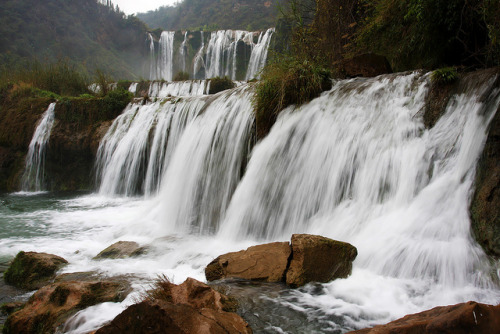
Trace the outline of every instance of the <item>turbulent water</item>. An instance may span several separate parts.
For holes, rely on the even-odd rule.
[[[54,121],[54,111],[56,104],[55,102],[50,104],[47,110],[46,110],[38,124],[29,146],[29,150],[26,158],[25,169],[22,178],[22,191],[44,191],[45,156],[46,146],[49,140]]]
[[[66,326],[67,333],[83,333],[96,328],[123,310],[159,274],[165,274],[178,284],[188,277],[204,280],[204,268],[215,256],[263,242],[289,240],[292,233],[313,233],[352,243],[359,250],[351,277],[324,284],[312,284],[294,291],[275,284],[239,283],[227,284],[226,290],[240,297],[241,313],[257,333],[339,333],[387,322],[407,314],[437,306],[472,300],[493,304],[500,303],[499,265],[487,257],[471,236],[468,209],[477,161],[485,141],[488,125],[500,103],[500,90],[491,88],[494,78],[464,82],[460,93],[452,97],[444,114],[430,130],[423,126],[424,103],[429,87],[429,76],[418,72],[367,79],[355,79],[334,82],[332,89],[299,109],[291,107],[282,113],[268,136],[254,146],[251,99],[253,87],[248,85],[212,96],[200,96],[161,98],[147,105],[132,104],[116,119],[101,143],[98,159],[99,193],[80,197],[57,198],[47,195],[29,196],[25,193],[1,196],[0,221],[6,227],[0,235],[0,258],[9,258],[21,250],[44,251],[61,255],[71,262],[64,272],[97,271],[110,276],[122,274],[132,275],[136,292],[123,303],[104,303],[79,312]],[[132,259],[93,261],[92,257],[110,244],[120,240],[131,240],[152,247],[147,255]]]

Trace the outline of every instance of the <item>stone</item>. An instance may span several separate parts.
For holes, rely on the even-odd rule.
[[[131,257],[142,255],[147,252],[147,248],[143,247],[140,247],[138,243],[129,241],[118,241],[105,249],[98,254],[93,259],[97,260],[100,259],[115,259]]]
[[[96,334],[155,334],[159,333],[180,334],[202,334],[253,333],[246,322],[235,313],[219,312],[209,309],[204,309],[198,310],[188,305],[183,304],[177,305],[162,300],[152,301],[147,300],[133,305],[113,319],[111,323],[96,331]]]
[[[21,251],[16,256],[5,273],[4,274],[4,279],[6,283],[23,289],[32,290],[38,289],[51,281],[56,275],[56,271],[69,262],[61,257],[52,254],[31,252],[25,252]]]
[[[115,318],[111,323],[98,330],[96,334],[140,333],[144,334],[153,333],[191,334],[204,333],[253,333],[247,323],[237,313],[226,312],[228,297],[214,290],[207,285],[189,277],[182,285],[176,285],[170,282],[165,278],[160,278],[156,284],[154,290],[148,292],[146,299],[129,307]]]
[[[328,282],[337,278],[346,278],[351,274],[352,268],[352,261],[357,257],[357,249],[350,244],[334,240],[320,236],[304,234],[294,234],[291,239],[292,257],[286,276],[286,284],[295,287],[299,287],[310,282]]]
[[[370,53],[354,56],[353,58],[347,59],[342,62],[341,67],[346,77],[374,77],[379,75],[392,73],[392,69],[387,59],[383,56],[378,55]]]
[[[479,244],[484,248],[487,253],[496,257],[500,257],[500,107],[490,124],[488,136],[476,170],[475,190],[470,209],[472,221],[472,229]],[[497,84],[494,86],[500,87],[500,79],[497,79]]]
[[[272,243],[254,246],[242,251],[229,253],[220,256],[213,260],[205,269],[205,274],[208,281],[212,281],[225,278],[238,278],[252,280],[271,282],[281,282],[285,276],[288,263],[291,253],[289,242],[275,242]]]
[[[349,333],[353,334],[393,334],[391,333],[406,334],[422,333],[431,334],[473,334],[500,333],[500,305],[496,306],[476,303],[470,300],[470,302],[447,306],[436,307],[430,310],[415,314],[408,315],[385,325],[374,326],[373,328],[358,330]]]
[[[110,279],[101,281],[82,282],[74,281],[68,282],[54,283],[46,286],[37,291],[28,301],[24,307],[20,310],[11,314],[6,321],[3,333],[53,333],[64,324],[67,319],[78,311],[93,305],[105,302],[119,302],[123,300],[130,291],[130,284],[124,281],[115,281]]]

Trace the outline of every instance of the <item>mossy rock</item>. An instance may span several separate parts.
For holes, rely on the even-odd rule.
[[[236,86],[234,82],[227,77],[217,77],[212,79],[211,78],[210,83],[209,94],[215,94],[217,93],[225,90],[234,88]]]
[[[54,278],[57,271],[68,262],[61,257],[51,254],[31,252],[25,252],[21,251],[16,256],[5,273],[4,274],[4,279],[6,283],[23,289],[32,290],[38,289],[48,283]]]

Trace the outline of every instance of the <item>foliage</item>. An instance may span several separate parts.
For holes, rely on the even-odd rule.
[[[330,71],[310,61],[288,55],[277,55],[265,67],[261,76],[261,80],[257,84],[254,100],[254,106],[256,118],[257,132],[258,138],[263,138],[268,132],[275,121],[279,112],[291,104],[300,105],[309,101],[318,96],[322,92],[331,87]]]
[[[25,93],[43,97],[51,97],[56,98],[60,95],[77,95],[90,92],[88,91],[89,79],[74,67],[66,62],[61,60],[55,63],[44,65],[36,61],[29,63],[25,66],[18,66],[13,69],[0,71],[0,85],[6,87],[10,83],[14,91],[22,95],[21,90]]]
[[[0,66],[4,65],[6,69],[19,65],[23,66],[34,59],[38,59],[41,63],[53,63],[62,57],[66,57],[68,63],[89,74],[93,73],[96,68],[100,68],[117,77],[128,78],[136,78],[146,74],[144,65],[147,60],[147,50],[144,46],[144,38],[147,28],[136,16],[126,16],[114,7],[104,5],[96,0],[75,0],[71,1],[59,0],[22,0],[1,0],[0,5]]]
[[[458,75],[456,69],[452,67],[445,67],[447,68],[442,68],[434,71],[431,76],[432,83],[433,82],[439,84],[448,84],[453,82],[457,80],[458,79]]]
[[[190,78],[190,76],[188,72],[180,71],[173,77],[173,81],[182,81],[189,80]]]
[[[211,79],[210,78],[210,83],[209,94],[215,94],[222,91],[233,88],[235,87],[235,83],[230,79],[227,77],[216,77]]]
[[[372,51],[387,56],[396,70],[402,70],[418,68],[437,68],[444,65],[463,65],[472,67],[493,65],[499,63],[498,58],[494,59],[493,54],[498,51],[498,45],[496,41],[499,31],[498,19],[500,2],[496,0],[382,0],[373,1],[363,0],[363,4],[368,14],[364,20],[360,22],[357,39],[358,50]]]
[[[211,31],[221,29],[232,29],[263,30],[274,26],[277,13],[276,4],[279,0],[238,0],[240,1],[228,0],[209,1],[201,0],[184,0],[173,6],[163,6],[156,10],[138,14],[137,17],[145,22],[150,28],[155,29],[160,27],[166,30],[198,30]]]

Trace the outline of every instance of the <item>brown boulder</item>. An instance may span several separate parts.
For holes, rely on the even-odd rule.
[[[392,73],[392,69],[387,59],[383,56],[378,55],[370,53],[354,56],[353,58],[347,59],[342,62],[341,67],[346,77],[372,77],[384,74]]]
[[[155,334],[159,333],[182,334],[202,334],[252,333],[246,322],[235,313],[218,312],[211,309],[206,308],[198,310],[186,304],[177,305],[161,300],[155,301],[144,301],[129,307],[115,318],[111,323],[95,332],[98,334]]]
[[[80,310],[93,305],[105,302],[118,302],[123,300],[131,289],[127,282],[107,280],[109,281],[77,282],[78,281],[69,282],[55,283],[44,287],[39,290],[33,295],[22,309],[10,315],[5,324],[4,333],[54,333],[59,326],[63,325],[66,320],[72,315]]]
[[[205,272],[208,281],[212,281],[224,278],[238,278],[270,282],[280,282],[284,279],[291,251],[290,246],[288,242],[276,242],[272,243],[254,246],[242,251],[229,253],[220,256],[215,259],[206,267]]]
[[[131,257],[142,255],[148,251],[145,247],[140,247],[138,243],[129,241],[118,241],[105,249],[93,258],[96,259],[103,259],[108,258],[115,259]]]
[[[229,299],[228,297],[214,290],[205,284],[190,278],[180,285],[176,285],[163,278],[156,283],[154,290],[148,292],[148,298],[140,303],[131,306],[119,315],[108,325],[98,330],[97,334],[132,333],[136,334],[143,333],[173,333],[193,334],[200,333],[252,333],[247,323],[235,313],[226,312]]]
[[[50,282],[56,275],[56,271],[69,262],[61,257],[51,254],[31,252],[24,252],[20,251],[16,256],[5,273],[4,274],[4,279],[6,283],[23,289],[34,290],[39,288]]]
[[[298,287],[310,282],[328,282],[337,278],[344,278],[350,275],[352,270],[352,261],[357,257],[357,251],[355,247],[349,244],[320,236],[304,234],[294,234],[291,239],[292,251],[292,258],[286,276],[286,283],[293,287]]]
[[[473,301],[450,306],[437,307],[420,313],[409,315],[385,325],[376,326],[372,328],[349,332],[353,334],[383,334],[387,333],[410,334],[418,333],[435,334],[473,334],[500,333],[500,305],[496,306],[477,303]]]

